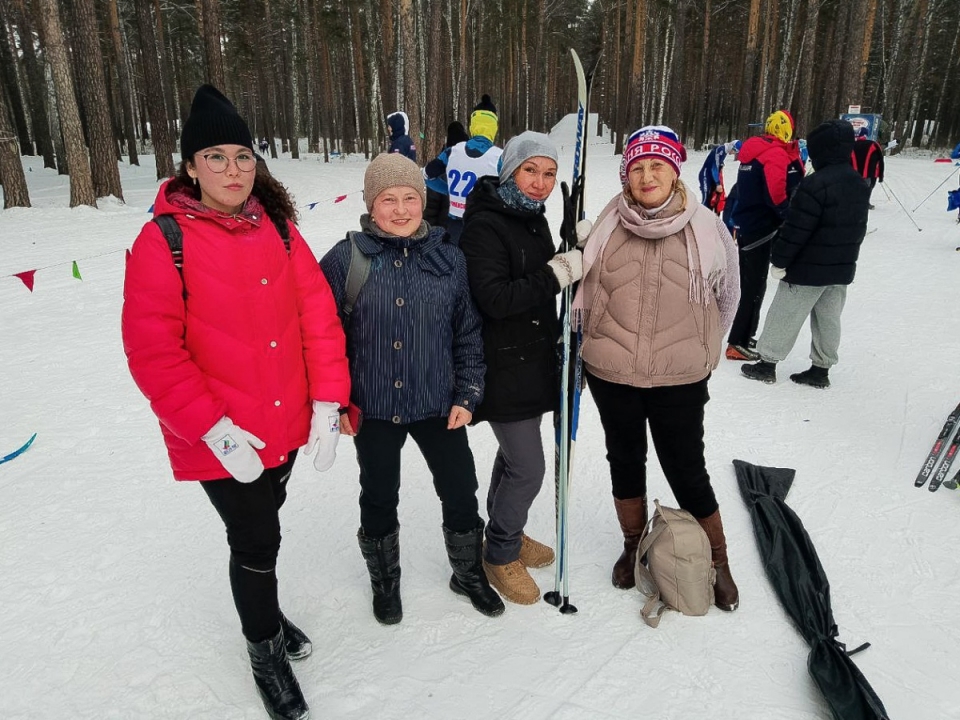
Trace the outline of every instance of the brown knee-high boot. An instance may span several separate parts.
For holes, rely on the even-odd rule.
[[[711,547],[713,564],[716,572],[715,595],[715,605],[723,611],[733,611],[737,609],[739,604],[739,592],[730,572],[727,553],[727,546],[719,509],[706,518],[698,518],[699,523],[706,533]]]
[[[637,548],[642,534],[647,522],[647,500],[646,496],[636,498],[624,499],[614,499],[617,515],[624,539],[623,551],[614,566],[612,573],[612,584],[616,587],[622,589],[628,589],[635,586],[635,579],[634,572]]]

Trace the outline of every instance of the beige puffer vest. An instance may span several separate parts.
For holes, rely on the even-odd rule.
[[[703,379],[718,366],[721,348],[721,337],[718,305],[711,293],[707,305],[690,302],[686,241],[681,233],[655,239],[640,238],[619,223],[608,241],[602,257],[591,268],[584,280],[584,290],[590,311],[585,318],[582,357],[589,372],[606,381],[637,387],[659,387],[693,383]],[[679,192],[664,213],[675,214],[682,203]]]

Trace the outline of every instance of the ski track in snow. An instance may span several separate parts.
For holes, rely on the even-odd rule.
[[[570,509],[570,595],[580,614],[564,617],[547,604],[509,607],[500,619],[485,618],[449,590],[438,505],[425,464],[414,448],[404,452],[401,507],[404,622],[380,627],[370,612],[370,583],[356,544],[358,484],[352,442],[344,438],[333,470],[319,476],[309,463],[297,463],[282,516],[284,541],[279,563],[281,601],[286,613],[313,638],[314,655],[294,666],[315,718],[516,718],[526,720],[604,720],[636,715],[681,720],[708,715],[723,720],[824,720],[832,716],[806,671],[807,647],[784,614],[765,576],[730,462],[735,458],[798,470],[788,502],[806,524],[831,584],[833,611],[847,645],[872,642],[855,660],[894,718],[956,718],[960,695],[954,676],[960,628],[951,609],[960,591],[956,556],[958,492],[915,490],[912,482],[946,415],[957,404],[957,328],[947,300],[955,293],[960,233],[939,192],[916,212],[920,233],[879,185],[857,275],[844,308],[841,358],[826,392],[795,386],[787,376],[808,366],[809,330],[805,328],[773,387],[743,379],[738,364],[722,360],[711,381],[706,424],[707,460],[727,528],[732,569],[743,596],[739,611],[691,619],[669,613],[656,631],[642,624],[639,594],[610,587],[609,574],[620,545],[598,417],[588,392],[584,396]],[[126,203],[103,199],[99,209],[67,209],[68,181],[26,158],[33,208],[0,211],[0,365],[5,369],[0,414],[0,455],[39,433],[30,451],[0,467],[0,614],[5,648],[0,657],[0,718],[196,718],[207,720],[262,718],[227,580],[228,553],[221,523],[198,486],[172,481],[156,420],[128,374],[119,334],[124,255],[148,215],[157,187],[150,155],[141,168],[121,167]],[[318,257],[357,224],[365,161],[353,157],[327,164],[309,156],[267,161],[301,206],[301,228]],[[887,158],[887,186],[911,209],[953,169],[920,153]],[[590,138],[587,208],[593,217],[617,190],[618,159],[600,138]],[[543,425],[549,472],[528,524],[529,534],[553,544],[552,426]],[[470,429],[483,502],[496,445],[487,425]],[[650,497],[675,505],[651,448],[648,468]],[[562,178],[572,165],[571,122],[558,125]],[[681,174],[692,189],[705,153],[693,151]],[[32,294],[10,273],[39,268]],[[532,571],[544,592],[553,588],[554,568]],[[555,234],[561,218],[559,190],[547,204]],[[78,260],[83,283],[70,276],[70,261]],[[729,161],[724,171],[731,185],[737,164]]]

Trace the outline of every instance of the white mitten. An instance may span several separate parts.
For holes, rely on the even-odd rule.
[[[781,280],[785,277],[786,273],[786,269],[777,267],[771,265],[770,273],[771,277],[777,280]]]
[[[574,249],[563,253],[558,253],[546,264],[553,272],[557,278],[561,289],[579,280],[582,276],[582,252],[578,249]]]
[[[577,244],[577,248],[582,249],[585,245],[589,235],[592,230],[593,224],[590,220],[584,219],[576,223]]]
[[[224,416],[202,437],[228,473],[241,483],[249,483],[255,481],[263,474],[264,468],[261,460],[255,449],[264,449],[265,443],[254,435],[239,428],[229,417]]]
[[[313,413],[307,443],[304,447],[303,453],[309,455],[317,445],[317,452],[314,458],[314,466],[316,470],[322,472],[331,468],[335,460],[337,444],[340,436],[340,417],[337,403],[317,401],[313,402]]]

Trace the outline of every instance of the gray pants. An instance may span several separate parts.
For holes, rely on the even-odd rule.
[[[841,332],[840,319],[846,296],[847,285],[803,286],[780,281],[774,298],[766,316],[763,329],[757,345],[757,351],[763,360],[769,362],[779,362],[786,358],[793,347],[805,320],[809,315],[812,335],[810,357],[813,365],[828,369],[837,363]]]
[[[486,527],[486,543],[485,558],[490,564],[503,565],[518,559],[521,546],[521,539],[531,505],[541,489],[545,472],[545,461],[540,429],[542,416],[526,420],[514,422],[489,422],[499,445],[493,468],[490,486],[487,497],[487,509],[489,521]]]

